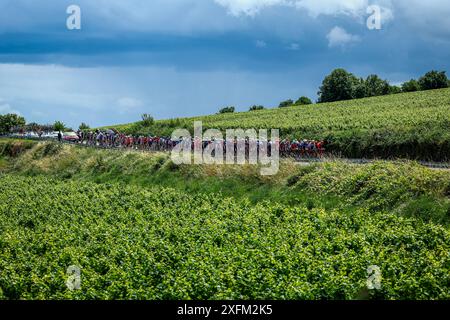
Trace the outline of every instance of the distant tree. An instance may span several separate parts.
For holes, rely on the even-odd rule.
[[[287,107],[292,106],[294,105],[294,101],[291,99],[284,101],[279,104],[279,108],[283,108]]]
[[[83,131],[84,130],[89,130],[90,128],[91,127],[87,124],[83,122],[82,122],[79,127],[79,130]]]
[[[295,103],[296,106],[301,105],[308,105],[312,104],[312,100],[305,96],[303,96],[299,98]]]
[[[377,75],[373,74],[374,75],[369,75],[365,81],[366,93],[366,97],[379,96],[389,94],[390,90],[390,86],[388,82],[388,81],[380,79]]]
[[[41,126],[42,131],[47,132],[54,131],[54,125],[50,124],[46,124]]]
[[[250,107],[249,111],[253,111],[264,110],[265,108],[264,106],[260,105],[255,105],[251,107]]]
[[[33,122],[31,123],[30,123],[26,125],[26,129],[29,131],[36,132],[40,132],[42,130],[42,126],[37,123]]]
[[[228,106],[230,107],[226,107],[219,110],[219,114],[234,113],[235,111],[235,107],[233,106]]]
[[[62,132],[66,130],[66,127],[64,123],[60,121],[55,121],[54,126],[53,124],[53,129],[56,131],[60,131]]]
[[[418,82],[421,89],[422,90],[429,90],[433,89],[446,88],[449,86],[448,81],[445,70],[441,72],[435,71],[434,70],[427,73],[423,76],[420,78]]]
[[[4,115],[0,115],[0,133],[8,133],[12,130],[11,129],[25,126],[26,123],[25,118],[20,116],[16,114],[6,114]]]
[[[389,86],[389,94],[397,94],[402,92],[402,88],[398,86],[394,85],[393,86]]]
[[[359,78],[353,87],[353,92],[352,94],[353,98],[358,99],[363,98],[367,96],[367,90],[365,81],[363,78]]]
[[[355,86],[359,83],[358,79],[352,74],[343,69],[336,69],[329,75],[324,79],[318,93],[319,97],[319,102],[328,102],[344,100],[352,99],[355,96],[353,95]]]
[[[402,92],[412,92],[419,91],[420,89],[420,87],[419,83],[414,79],[410,79],[412,80],[403,83],[401,88],[402,90]]]
[[[142,120],[141,123],[143,126],[150,126],[154,124],[154,118],[150,115],[146,113],[144,114],[142,114],[141,117]]]

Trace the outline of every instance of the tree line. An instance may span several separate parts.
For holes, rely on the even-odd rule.
[[[38,133],[41,132],[62,131],[60,132],[69,131],[73,131],[73,129],[66,126],[62,121],[56,121],[52,124],[39,124],[34,122],[26,123],[25,117],[15,114],[6,114],[4,115],[0,115],[0,134],[7,134],[13,132],[21,132],[19,131],[28,132],[34,132]],[[89,129],[89,125],[82,123],[79,127],[80,130],[85,130]]]
[[[317,103],[331,102],[394,94],[405,92],[410,92],[446,88],[450,87],[450,80],[448,79],[445,71],[437,71],[433,70],[427,73],[418,79],[412,79],[403,83],[401,86],[390,85],[389,81],[382,79],[376,74],[369,75],[366,79],[359,77],[341,68],[333,70],[330,74],[325,77],[319,90]],[[24,117],[14,114],[8,114],[4,115],[0,115],[0,134],[8,133],[15,129],[20,128],[26,131],[73,131],[65,126],[61,121],[57,121],[52,125],[40,125],[36,123],[27,124]],[[295,101],[290,99],[281,102],[278,107],[281,108],[296,106],[309,105],[313,103],[308,97],[303,96]],[[147,114],[143,114],[141,123],[146,126],[151,126],[154,122],[153,116]],[[228,106],[219,110],[218,114],[234,113],[236,109],[234,106]],[[267,109],[261,105],[254,105],[249,108],[249,112]],[[90,127],[83,122],[78,129],[87,131]]]
[[[404,83],[400,86],[390,85],[388,81],[381,79],[378,75],[372,74],[365,79],[356,77],[355,75],[343,69],[336,69],[324,79],[318,93],[319,97],[318,102],[322,103],[362,98],[407,92],[445,88],[449,87],[450,83],[445,71],[440,72],[435,70],[428,72],[417,80],[413,79]]]
[[[356,99],[393,94],[410,92],[445,88],[450,87],[450,80],[448,79],[445,71],[437,71],[433,70],[427,73],[418,79],[412,79],[403,83],[401,86],[391,85],[388,80],[382,79],[376,74],[369,75],[367,78],[358,77],[342,68],[333,71],[324,79],[318,93],[318,97],[317,103],[333,102],[338,101]],[[290,99],[280,102],[279,107],[280,108],[313,104],[312,100],[305,96],[301,96],[297,101]],[[219,110],[219,114],[230,113],[235,113],[235,106],[229,106]],[[266,109],[261,105],[255,105],[249,108],[249,111],[256,111]]]

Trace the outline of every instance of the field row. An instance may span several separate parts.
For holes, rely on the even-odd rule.
[[[204,128],[215,128],[223,130],[230,128],[273,128],[280,129],[283,138],[325,140],[329,142],[327,149],[351,158],[372,157],[402,157],[441,161],[450,158],[450,89],[435,90],[409,93],[330,103],[308,105],[232,114],[223,114],[199,117],[158,121],[149,127],[143,126],[139,123],[118,126],[114,128],[130,133],[164,135],[170,136],[175,128],[183,127],[192,131],[194,121],[202,121]]]
[[[267,202],[253,204],[246,200],[238,201],[215,194],[188,194],[165,188],[143,188],[123,185],[54,180],[41,177],[27,178],[15,175],[0,175],[0,298],[23,299],[65,298],[88,299],[313,299],[349,299],[366,297],[392,299],[450,299],[450,232],[443,227],[400,217],[394,214],[359,210],[344,213],[337,210],[309,209]],[[66,286],[67,268],[72,265],[81,267],[81,289],[71,291]],[[367,267],[375,265],[380,268],[382,277],[380,290],[367,290]]]

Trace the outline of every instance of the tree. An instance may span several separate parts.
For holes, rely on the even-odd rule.
[[[353,91],[353,98],[358,99],[363,98],[367,96],[367,90],[365,81],[363,78],[359,78],[357,82],[354,84]]]
[[[65,124],[63,122],[59,121],[55,121],[54,125],[53,126],[54,130],[57,131],[61,131],[61,132],[65,130],[66,128]]]
[[[311,98],[310,100],[308,97],[305,96],[303,96],[299,98],[295,103],[296,106],[303,105],[308,105],[312,104]]]
[[[435,71],[434,70],[427,73],[423,76],[420,78],[418,82],[421,90],[427,90],[443,88],[447,88],[448,86],[448,81],[445,70],[441,72]]]
[[[26,125],[26,130],[29,131],[36,132],[36,133],[41,131],[42,130],[42,126],[37,123],[33,122]]]
[[[279,108],[282,108],[292,106],[294,105],[294,101],[291,99],[284,101],[279,104]]]
[[[394,85],[393,86],[389,86],[389,94],[397,94],[402,92],[402,88],[398,86]]]
[[[82,122],[80,126],[79,125],[79,130],[83,131],[84,130],[89,130],[90,128],[90,126],[83,122]]]
[[[219,114],[234,113],[235,111],[235,107],[233,106],[229,106],[231,107],[226,107],[219,110]]]
[[[358,79],[352,74],[343,69],[336,69],[329,75],[324,79],[318,93],[319,97],[319,102],[329,102],[352,99],[355,96],[353,95],[355,86],[359,83]]]
[[[419,83],[414,79],[410,79],[412,80],[403,83],[401,88],[402,90],[402,92],[412,92],[419,91],[420,89],[420,87]]]
[[[365,81],[366,93],[365,97],[369,97],[385,95],[389,94],[390,90],[390,86],[388,82],[388,81],[380,79],[377,75],[373,74],[369,75]]]
[[[154,118],[150,115],[146,113],[141,115],[141,120],[142,118],[141,124],[144,126],[150,126],[154,124]]]
[[[265,108],[264,106],[260,105],[255,105],[251,107],[250,107],[249,111],[253,111],[264,110]]]
[[[4,115],[0,115],[0,133],[8,133],[14,128],[21,127],[25,126],[26,123],[25,118],[20,116],[16,114],[6,114]]]

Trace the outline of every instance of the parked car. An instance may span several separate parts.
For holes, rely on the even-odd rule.
[[[63,134],[63,139],[64,141],[73,142],[78,142],[80,139],[78,135],[74,132],[66,132],[64,133]]]
[[[26,134],[25,132],[25,137],[28,138],[36,139],[40,137],[39,136],[37,133],[33,132],[27,132]]]
[[[54,131],[56,132],[46,132],[43,134],[42,134],[41,138],[48,139],[57,139],[58,137],[58,132]]]

